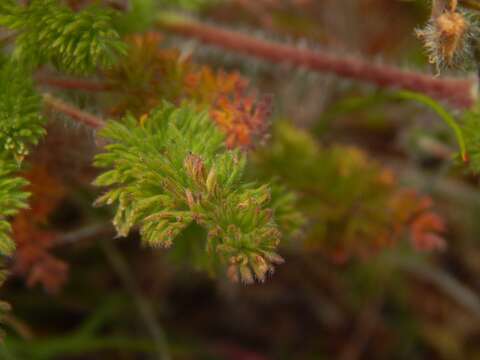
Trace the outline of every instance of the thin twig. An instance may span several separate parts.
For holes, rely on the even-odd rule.
[[[131,273],[127,263],[120,252],[111,240],[100,241],[103,250],[112,267],[122,281],[125,287],[131,295],[137,307],[139,313],[155,343],[159,359],[166,360],[171,359],[167,345],[165,333],[156,320],[155,321],[156,316],[150,304],[142,294],[134,278]]]
[[[105,127],[106,123],[102,118],[86,112],[76,107],[61,100],[56,98],[49,94],[43,94],[44,104],[53,110],[63,113],[69,116],[73,119],[77,121],[95,129],[99,129]]]
[[[194,38],[211,45],[263,59],[273,63],[287,63],[319,72],[330,72],[342,77],[365,82],[384,88],[405,89],[422,93],[437,99],[447,101],[453,106],[461,108],[467,108],[473,105],[477,97],[477,83],[476,79],[458,78],[440,78],[417,72],[404,70],[393,66],[374,63],[359,58],[340,56],[321,51],[315,51],[308,49],[300,49],[292,46],[255,38],[251,36],[209,25],[187,18],[170,14],[163,14],[158,17],[158,26],[174,33]]]
[[[108,223],[103,223],[91,224],[56,237],[55,244],[59,246],[68,245],[76,243],[81,242],[88,239],[97,238],[103,235],[115,235],[115,229],[109,221]]]

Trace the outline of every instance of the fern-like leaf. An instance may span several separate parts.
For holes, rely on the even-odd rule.
[[[39,140],[45,133],[43,126],[45,121],[40,113],[41,107],[41,98],[35,91],[30,76],[18,63],[10,61],[3,65],[0,69],[0,155],[3,151],[7,159],[14,159],[20,162],[28,153],[28,146],[37,144]]]
[[[27,183],[24,179],[12,175],[17,168],[17,164],[0,159],[0,255],[5,256],[11,255],[15,248],[15,245],[10,236],[11,232],[11,226],[8,220],[8,218],[18,213],[21,208],[24,208],[28,205],[26,201],[29,195],[29,194],[22,190]]]
[[[36,93],[27,72],[16,62],[8,61],[0,66],[0,255],[10,255],[13,251],[15,246],[10,236],[11,228],[9,218],[17,214],[20,209],[26,207],[26,201],[29,195],[23,189],[27,181],[14,175],[21,162],[28,153],[28,148],[32,145],[36,144],[45,132],[43,128],[44,120],[40,113],[41,107],[41,99]]]
[[[110,187],[109,191],[98,199],[98,204],[116,204],[117,208],[114,223],[120,235],[125,235],[135,226],[139,227],[144,243],[153,246],[171,246],[176,237],[193,221],[207,230],[207,250],[213,262],[218,261],[229,266],[228,275],[234,280],[250,283],[256,279],[263,281],[267,273],[273,270],[273,266],[283,261],[276,251],[281,235],[270,207],[271,198],[269,186],[244,182],[243,176],[246,160],[245,155],[238,150],[228,151],[224,144],[224,136],[205,113],[200,113],[193,107],[185,105],[177,109],[171,105],[165,104],[155,110],[139,124],[135,118],[128,116],[121,122],[111,122],[101,131],[101,135],[112,142],[106,148],[106,152],[97,156],[95,162],[97,166],[109,169],[97,178],[96,185]]]
[[[117,31],[113,28],[112,21],[114,14],[112,10],[96,7],[90,7],[76,13],[64,6],[59,5],[57,0],[33,0],[28,7],[17,6],[8,0],[1,6],[0,24],[19,32],[14,53],[16,58],[33,66],[49,61],[59,68],[68,72],[77,73],[85,73],[92,72],[98,65],[106,68],[111,67],[117,55],[125,53],[125,48]]]

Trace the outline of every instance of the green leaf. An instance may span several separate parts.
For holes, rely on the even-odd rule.
[[[281,208],[282,200],[277,198],[277,204],[272,204],[270,186],[245,182],[243,176],[246,160],[245,155],[237,150],[229,151],[224,144],[224,137],[207,115],[188,105],[176,108],[167,103],[153,111],[140,126],[132,116],[128,116],[121,122],[111,122],[102,130],[100,135],[111,141],[104,154],[97,155],[95,165],[108,170],[98,177],[95,184],[110,186],[109,190],[96,202],[100,204],[116,204],[114,223],[120,235],[125,235],[134,227],[139,227],[144,243],[153,246],[169,247],[175,243],[177,237],[193,222],[205,228],[207,236],[206,248],[211,264],[221,263],[229,268],[228,273],[231,278],[249,283],[255,279],[263,281],[267,273],[273,270],[274,265],[282,261],[276,250],[282,236],[274,218],[274,210],[271,205]],[[284,204],[290,204],[289,199],[283,199]]]
[[[18,61],[33,67],[49,61],[62,70],[73,73],[89,73],[95,71],[98,66],[108,68],[113,65],[117,57],[125,53],[126,48],[119,35],[112,25],[115,14],[112,10],[93,6],[78,12],[74,12],[67,7],[61,5],[55,0],[33,0],[27,7],[15,6],[10,2],[0,7],[4,14],[0,16],[0,24],[15,30],[19,33],[17,37],[14,55]]]

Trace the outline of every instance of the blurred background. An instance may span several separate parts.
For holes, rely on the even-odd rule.
[[[249,97],[271,100],[272,111],[268,119],[268,128],[249,149],[251,161],[250,174],[253,178],[278,179],[297,194],[299,210],[306,219],[302,229],[284,240],[279,251],[285,261],[263,284],[237,285],[221,274],[214,277],[201,270],[203,251],[190,244],[203,235],[197,227],[190,227],[170,250],[142,248],[138,234],[116,239],[109,209],[91,207],[99,192],[90,184],[99,171],[90,165],[96,151],[94,134],[59,114],[49,113],[48,137],[33,151],[25,176],[31,181],[32,205],[13,220],[18,252],[11,265],[12,274],[2,290],[2,298],[13,306],[4,318],[7,335],[0,352],[0,358],[16,360],[57,359],[163,359],[217,359],[240,360],[296,359],[480,359],[480,197],[478,177],[470,175],[452,156],[457,147],[452,133],[429,108],[395,98],[383,90],[329,74],[273,64],[223,50],[166,31],[143,28],[138,20],[152,15],[139,11],[126,39],[132,46],[129,57],[113,71],[98,76],[123,89],[115,95],[62,89],[64,98],[111,118],[129,111],[140,115],[160,99],[201,98],[227,78],[248,88]],[[309,48],[435,74],[414,31],[428,20],[430,12],[428,1],[372,0],[255,0],[151,2],[134,1],[139,10],[148,3],[190,13],[206,23],[301,48]],[[147,58],[154,62],[161,79],[156,82],[142,73]],[[172,83],[179,79],[193,81],[192,89],[175,89]],[[90,1],[69,0],[70,6],[80,8]],[[115,2],[120,8],[134,5],[120,0]],[[40,87],[53,86],[45,82]]]

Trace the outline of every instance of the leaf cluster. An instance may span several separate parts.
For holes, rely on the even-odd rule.
[[[113,111],[116,115],[124,114],[126,110],[140,115],[159,105],[162,99],[176,104],[186,101],[194,103],[202,110],[208,109],[211,117],[226,135],[226,142],[229,147],[250,147],[265,135],[268,125],[267,120],[271,111],[271,102],[268,96],[260,97],[251,91],[248,81],[237,72],[228,72],[221,70],[216,70],[206,65],[200,65],[182,55],[178,49],[161,47],[162,37],[156,32],[126,37],[126,41],[129,46],[129,52],[119,63],[106,73],[109,81],[113,83],[120,97],[118,104]]]
[[[27,182],[23,179],[15,176],[21,162],[27,154],[30,146],[36,144],[45,133],[43,128],[44,118],[40,115],[41,105],[41,99],[36,93],[28,73],[17,62],[9,61],[1,65],[0,72],[0,255],[10,255],[14,249],[14,244],[10,237],[11,227],[7,219],[14,215],[22,208],[26,207],[26,201],[29,195],[23,189]]]
[[[13,176],[14,172],[17,168],[16,165],[10,162],[0,159],[0,255],[11,255],[15,248],[15,243],[10,239],[11,226],[8,220],[9,217],[15,215],[21,208],[25,208],[27,205],[26,201],[28,197],[28,194],[22,190],[27,183],[23,178]]]
[[[247,156],[238,150],[228,150],[225,145],[225,138],[205,112],[200,114],[193,106],[183,105],[178,109],[166,103],[139,120],[129,115],[120,122],[110,122],[100,133],[112,143],[106,147],[106,152],[97,156],[95,162],[96,166],[109,169],[97,178],[96,185],[110,187],[109,191],[98,199],[98,204],[116,204],[114,223],[120,235],[125,235],[135,226],[139,227],[144,244],[167,247],[173,244],[177,236],[193,222],[199,225],[207,231],[206,250],[211,260],[211,267],[228,264],[228,274],[231,279],[250,283],[257,279],[263,282],[267,273],[272,271],[275,264],[283,262],[276,250],[281,238],[281,232],[275,220],[276,209],[281,213],[289,208],[290,198],[278,199],[276,204],[272,203],[270,186],[246,182],[243,176]]]
[[[24,7],[17,4],[12,0],[6,0],[4,4],[0,5],[0,24],[18,32],[14,54],[17,59],[34,67],[47,62],[51,62],[58,68],[71,73],[86,73],[94,71],[97,66],[108,67],[112,65],[119,54],[123,54],[126,49],[112,23],[114,15],[112,10],[94,6],[75,13],[67,7],[60,5],[57,0],[32,0],[28,6]]]
[[[27,195],[22,189],[26,182],[14,176],[15,171],[28,153],[30,145],[35,145],[44,134],[44,119],[41,115],[42,102],[33,85],[31,71],[38,65],[50,62],[60,69],[71,73],[85,73],[93,71],[99,66],[110,67],[118,55],[123,53],[126,48],[112,24],[115,15],[112,10],[90,6],[79,12],[75,12],[55,0],[34,0],[24,6],[13,0],[5,0],[0,3],[0,24],[14,31],[16,36],[16,41],[13,53],[7,61],[0,61],[0,185],[0,251],[8,256],[15,246],[10,238],[11,227],[8,222],[9,218],[17,213],[19,209],[25,207]]]
[[[34,89],[31,78],[31,74],[16,62],[12,61],[7,61],[0,69],[0,153],[8,160],[14,159],[19,162],[28,154],[28,146],[37,144],[39,140],[45,133],[43,126],[45,121],[40,112],[42,105],[41,98]]]

